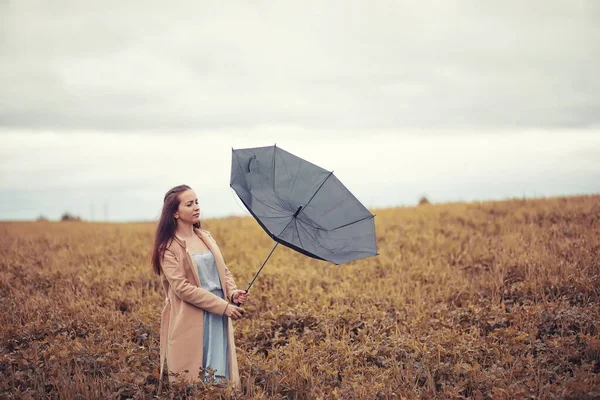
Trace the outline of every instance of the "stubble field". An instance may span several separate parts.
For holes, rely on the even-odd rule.
[[[379,256],[337,266],[303,256],[279,245],[252,288],[246,318],[234,323],[243,393],[222,386],[198,383],[195,387],[167,383],[160,398],[349,399],[533,399],[599,399],[600,393],[600,195],[561,198],[439,205],[375,210]],[[76,222],[6,222],[0,224],[0,298],[2,306],[0,344],[0,398],[81,398],[150,399],[157,395],[159,354],[159,318],[165,297],[158,277],[151,274],[149,259],[155,224],[119,224]],[[251,217],[203,221],[219,245],[239,287],[245,287],[274,244]]]

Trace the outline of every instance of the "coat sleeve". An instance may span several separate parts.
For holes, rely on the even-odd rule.
[[[164,254],[162,264],[162,270],[170,285],[176,295],[183,300],[197,307],[214,314],[223,315],[228,303],[227,301],[202,288],[193,285],[185,276],[182,268],[175,255],[172,251],[167,249]]]
[[[234,293],[235,290],[238,290],[238,287],[237,287],[232,274],[229,269],[225,266],[225,283],[227,287],[227,290],[230,295],[231,298],[229,300],[233,301],[232,297]]]
[[[224,283],[226,287],[227,292],[229,296],[228,300],[232,302],[233,302],[232,296],[233,296],[235,290],[239,290],[236,284],[232,274],[228,268],[227,267],[225,262],[225,281]],[[209,233],[208,236],[218,248],[218,246],[216,242],[213,237],[212,237]]]

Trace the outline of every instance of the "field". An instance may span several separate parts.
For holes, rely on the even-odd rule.
[[[169,398],[346,399],[600,399],[600,195],[575,197],[447,204],[375,210],[379,256],[337,266],[309,258],[279,245],[253,287],[246,319],[234,323],[243,394],[217,384],[167,385],[160,397]],[[6,222],[0,224],[0,297],[2,305],[0,344],[0,398],[83,398],[148,399],[157,397],[159,357],[159,318],[165,297],[157,277],[151,274],[148,260],[155,224],[121,224],[77,222]],[[233,217],[205,221],[241,288],[247,284],[274,244],[252,218]]]

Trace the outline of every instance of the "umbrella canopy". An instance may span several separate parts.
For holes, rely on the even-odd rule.
[[[230,185],[263,229],[277,242],[308,256],[338,264],[377,255],[374,216],[337,178],[333,173],[294,155],[274,145],[265,147],[232,149],[232,160]]]

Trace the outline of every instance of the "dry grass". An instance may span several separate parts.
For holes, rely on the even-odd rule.
[[[577,197],[465,204],[431,205],[375,211],[380,256],[338,266],[311,259],[279,246],[253,287],[247,318],[235,324],[243,394],[215,386],[168,385],[161,398],[183,398],[187,395],[205,398],[309,398],[374,399],[378,398],[569,399],[600,398],[600,196]],[[0,342],[0,396],[6,398],[152,398],[156,395],[159,354],[159,316],[164,296],[158,278],[151,275],[148,259],[154,228],[153,224],[126,224],[25,222],[0,224],[0,296],[3,306]],[[248,282],[272,246],[271,240],[250,217],[206,221],[240,287]]]

